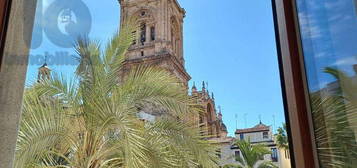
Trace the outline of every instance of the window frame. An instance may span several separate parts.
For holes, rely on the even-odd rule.
[[[271,156],[272,163],[273,162],[279,162],[278,149],[276,148],[271,148],[271,153],[272,151]]]
[[[307,86],[305,67],[303,59],[301,44],[299,24],[298,23],[298,17],[296,9],[296,0],[272,0],[272,4],[278,57],[281,82],[286,120],[289,143],[289,147],[292,152],[291,157],[292,167],[301,168],[299,167],[312,168],[318,168],[319,164],[317,156],[317,152],[314,137],[312,119]]]
[[[1,17],[0,19],[1,51],[0,55],[2,63],[0,73],[1,84],[0,91],[0,114],[7,117],[1,117],[0,121],[0,125],[3,129],[0,130],[0,134],[5,136],[0,136],[0,159],[1,167],[13,167],[13,166],[18,128],[21,112],[21,104],[17,103],[22,101],[22,100],[25,83],[28,56],[29,52],[29,47],[23,39],[31,39],[32,34],[29,34],[33,31],[27,31],[33,28],[37,0],[16,1],[10,0],[2,0],[0,3],[0,9]],[[18,64],[18,66],[12,66],[13,61],[16,61],[23,58],[25,64]]]
[[[269,133],[267,131],[263,131],[265,132],[262,132],[263,139],[269,139]]]
[[[155,26],[150,26],[150,41],[155,41],[156,39],[156,31],[155,28],[156,30]]]
[[[301,43],[299,36],[299,29],[298,27],[295,0],[272,0],[273,11],[276,36],[278,53],[279,67],[280,71],[286,117],[287,128],[291,153],[292,167],[304,167],[313,168],[318,167],[317,156],[313,133],[311,116],[309,112],[309,103],[307,98],[306,81],[304,69],[304,64],[302,60]],[[2,62],[5,42],[11,4],[12,0],[2,0],[0,3],[0,69]]]
[[[235,158],[234,156],[235,161],[238,161],[238,159],[236,158],[241,157],[241,153],[240,150],[236,150],[235,152],[234,150],[234,154]]]
[[[6,35],[9,19],[9,17],[11,5],[12,0],[1,0],[0,3],[0,72],[1,70],[2,60],[3,58],[4,50]]]

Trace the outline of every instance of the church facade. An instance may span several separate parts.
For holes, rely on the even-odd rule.
[[[135,66],[144,64],[151,66],[156,66],[166,70],[176,77],[188,90],[188,83],[191,79],[191,77],[185,69],[185,62],[183,48],[183,24],[185,15],[185,11],[176,0],[119,0],[121,8],[120,22],[121,24],[125,23],[127,19],[134,17],[137,18],[138,28],[132,33],[136,37],[128,51],[124,66],[124,73],[129,71]],[[222,115],[221,111],[218,112],[215,104],[214,95],[209,92],[206,88],[206,84],[203,82],[201,91],[194,85],[191,89],[191,96],[197,104],[201,105],[203,112],[195,117],[197,121],[198,126],[204,127],[208,135],[215,138],[227,136],[227,129],[222,120]]]

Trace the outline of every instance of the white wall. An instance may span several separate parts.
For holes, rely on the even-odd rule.
[[[227,164],[238,164],[240,163],[235,160],[235,151],[239,151],[239,149],[231,149],[232,144],[226,143],[221,145],[221,160],[220,165],[223,166]],[[271,151],[272,149],[273,148],[277,148],[278,162],[273,162],[274,164],[280,168],[291,168],[290,164],[290,160],[285,160],[287,159],[282,160],[284,156],[281,153],[276,146],[273,146],[273,147],[269,147]],[[268,161],[272,161],[271,156],[271,154],[268,154],[264,156],[264,161]],[[257,162],[259,163],[264,162],[262,161]],[[283,161],[285,163],[280,163]],[[242,157],[241,153],[240,154]]]
[[[220,165],[223,165],[221,166],[228,164],[236,164],[234,153],[235,150],[232,150],[231,148],[231,144],[223,144],[225,145],[221,146],[221,160]]]
[[[266,141],[273,140],[272,136],[272,132],[271,131],[267,131],[268,133],[268,138],[266,139],[263,138],[263,132],[267,132],[265,131],[261,132],[256,132],[246,133],[242,134],[244,135],[244,140],[248,141],[249,140],[253,143],[258,142],[262,142]],[[240,134],[236,134],[236,138],[240,140]]]

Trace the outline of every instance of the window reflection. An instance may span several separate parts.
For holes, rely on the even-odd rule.
[[[308,87],[310,95],[312,115],[314,124],[314,130],[319,159],[320,163],[320,167],[352,167],[356,165],[357,151],[357,82],[357,16],[354,1],[350,0],[339,1],[327,0],[297,0],[298,14],[305,62],[308,82]]]
[[[78,66],[77,54],[73,47],[79,38],[84,38],[95,39],[99,43],[103,43],[108,40],[108,38],[118,30],[119,24],[119,10],[118,1],[109,1],[98,5],[98,2],[94,0],[37,0],[36,12],[32,34],[32,40],[28,44],[29,48],[31,48],[29,56],[29,62],[25,85],[30,86],[38,80],[38,70],[46,63],[48,67],[52,70],[52,75],[74,74],[77,66]],[[133,32],[133,35],[140,37],[140,32]],[[139,41],[133,41],[133,43],[139,43]],[[117,14],[113,13],[112,11],[117,11]]]

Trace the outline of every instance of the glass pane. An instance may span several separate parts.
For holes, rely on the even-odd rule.
[[[354,167],[356,165],[357,151],[356,136],[357,138],[357,78],[356,74],[357,70],[357,26],[356,1],[350,0],[298,0],[297,2],[300,27],[309,91],[316,144],[318,149],[319,162],[321,167]]]
[[[226,167],[232,164],[236,167],[243,164],[247,167],[260,167],[268,164],[274,167],[290,168],[290,158],[284,156],[289,150],[277,58],[273,19],[270,1],[255,2],[230,0],[225,3],[217,1],[208,3],[204,0],[108,0],[104,1],[92,0],[37,0],[35,23],[32,32],[32,39],[28,44],[30,52],[23,106],[16,151],[15,167],[145,167],[149,168],[172,167]]]

